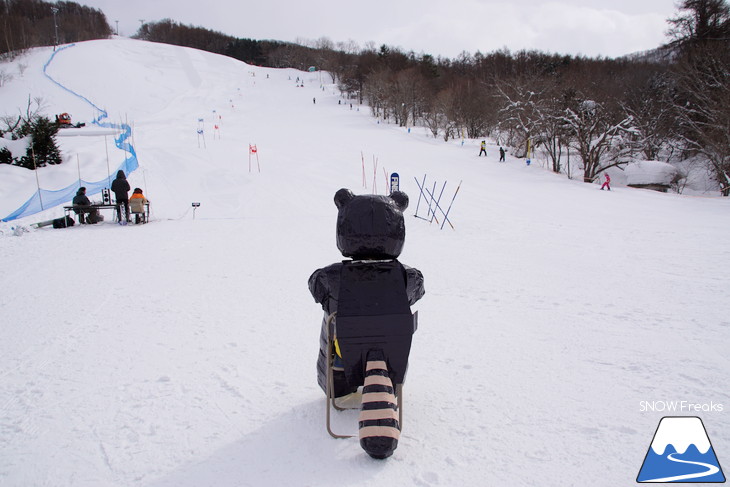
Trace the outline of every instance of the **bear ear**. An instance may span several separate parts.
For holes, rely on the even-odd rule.
[[[394,191],[390,196],[391,198],[396,204],[400,211],[403,211],[407,209],[409,203],[409,199],[406,193],[399,191]]]
[[[348,189],[342,188],[336,192],[334,199],[335,204],[339,210],[346,205],[354,198],[354,194]]]

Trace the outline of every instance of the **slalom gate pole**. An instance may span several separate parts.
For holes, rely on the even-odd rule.
[[[362,184],[364,189],[367,189],[366,174],[365,170],[364,155],[362,151],[361,150],[362,168]]]
[[[443,208],[441,207],[439,203],[436,203],[435,208],[439,209],[444,216],[445,220],[444,223],[449,220],[449,224],[453,227],[453,226],[447,216],[447,212],[444,212]],[[428,193],[432,198],[435,196],[430,193],[428,189],[425,189],[426,193]],[[438,218],[435,217],[435,215],[434,214],[434,219],[436,219],[437,224],[439,224]]]
[[[416,183],[424,198],[424,199],[428,199],[429,195],[429,191],[425,187],[424,188],[426,179],[424,175],[424,186],[421,186],[416,178]],[[426,221],[432,222],[432,219],[422,217],[416,214],[415,217],[423,220]],[[429,209],[427,215],[427,217],[431,213],[430,209],[430,205],[429,204]],[[419,199],[420,201],[420,197],[419,195]],[[437,223],[438,225],[438,221],[437,219]],[[433,199],[432,195],[431,198]]]
[[[431,197],[431,199],[429,202],[429,206],[427,216],[427,218],[430,213],[432,216],[431,221],[432,223],[434,216],[435,218],[435,208],[432,209],[432,204],[435,200],[434,195],[437,183],[438,182],[434,181],[433,189],[431,193],[429,193]],[[438,225],[438,220],[436,220]]]
[[[382,167],[383,171],[385,180],[385,188],[386,196],[390,194],[390,186],[389,181],[388,174],[385,168],[386,167]]]
[[[251,171],[252,154],[255,154],[256,156],[258,172],[260,173],[260,161],[259,159],[257,146],[254,144],[250,144],[249,142],[249,174]]]
[[[440,201],[441,198],[444,192],[447,182],[448,181],[445,181],[442,187],[439,197],[436,201],[436,208],[437,206],[440,210],[441,209],[439,205]],[[435,217],[435,213],[434,211],[434,215]],[[434,193],[435,195],[435,192]],[[443,210],[442,211],[443,213]],[[438,221],[437,222],[438,224]]]
[[[38,172],[36,164],[36,159],[33,146],[31,141],[31,152],[33,163],[35,176],[37,184],[37,187],[41,209],[41,210],[45,209],[43,207],[42,195],[39,180]]]
[[[415,180],[417,185],[419,188],[419,196],[417,204],[416,211],[414,216],[418,217],[418,210],[420,205],[421,197],[424,196],[423,193],[422,185],[418,183],[418,179],[414,177],[414,181]],[[425,186],[426,175],[427,174],[424,174],[423,183]]]
[[[373,194],[377,194],[377,163],[378,165],[377,159],[374,155],[373,157],[373,187],[372,185],[373,190]]]
[[[459,191],[462,182],[461,180],[458,186],[447,210],[445,214],[445,221],[450,221],[449,222],[450,226],[455,230],[453,224],[451,224],[450,220],[448,220],[448,215],[455,199]],[[443,229],[443,223],[441,228]]]
[[[109,156],[107,139],[107,135],[105,135],[104,138],[105,142],[106,158],[108,173],[108,187],[111,187],[111,176],[109,160]]]
[[[435,189],[433,193],[428,190],[429,189],[423,187],[414,176],[416,183],[420,190],[422,195],[426,198],[430,197],[433,202],[435,202],[435,207],[433,211],[433,216],[431,220],[421,217],[416,214],[415,216],[425,221],[429,221],[432,222],[434,218],[438,224],[440,223],[437,218],[435,214],[435,208],[439,209],[444,215],[445,220],[444,223],[448,220],[451,227],[454,228],[450,221],[448,218],[448,212],[444,212],[440,205],[441,194],[438,200],[435,199]],[[445,188],[446,182],[442,188],[442,193]],[[460,181],[459,186],[460,188],[461,183]],[[429,215],[431,212],[429,208]],[[425,182],[425,176],[424,178],[424,184]],[[457,192],[458,194],[458,187]],[[453,198],[452,203],[453,205]],[[420,201],[420,195],[419,198]]]

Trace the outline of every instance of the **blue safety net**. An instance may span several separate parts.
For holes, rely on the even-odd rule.
[[[79,180],[60,190],[49,190],[39,189],[19,208],[1,220],[9,221],[41,212],[60,205],[68,203],[72,200],[80,186],[85,186],[87,196],[98,194],[105,188],[109,188],[111,183],[110,177],[95,182]],[[100,127],[114,129],[121,132],[119,136],[115,138],[115,146],[126,153],[126,158],[114,172],[123,170],[127,176],[139,167],[135,149],[129,141],[131,134],[131,127],[127,124],[117,124],[107,121],[108,115],[106,111],[98,107],[87,98],[66,87],[51,77],[47,72],[47,68],[59,52],[74,46],[71,44],[55,51],[43,67],[44,75],[52,82],[64,90],[81,99],[97,110],[100,114],[92,123]]]

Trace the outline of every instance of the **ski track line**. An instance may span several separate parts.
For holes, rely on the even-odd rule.
[[[696,465],[708,468],[707,472],[696,473],[656,479],[652,479],[645,482],[654,482],[658,483],[669,482],[673,482],[681,480],[686,480],[700,478],[712,475],[719,472],[719,468],[713,465],[705,463],[677,459],[672,456],[678,453],[674,453],[667,456],[670,461],[687,464]]]
[[[175,55],[190,84],[194,88],[199,88],[202,84],[203,81],[198,71],[195,67],[190,57],[188,50],[182,47],[175,49]]]

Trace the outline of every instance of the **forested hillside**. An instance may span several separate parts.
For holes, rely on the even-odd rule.
[[[542,159],[556,172],[592,183],[608,168],[623,167],[632,160],[658,160],[675,164],[680,171],[673,188],[680,193],[691,171],[708,171],[725,197],[730,193],[730,11],[727,0],[682,0],[674,17],[669,19],[668,43],[655,51],[616,59],[580,57],[536,51],[511,52],[506,49],[488,53],[464,53],[454,60],[424,53],[406,52],[388,45],[359,47],[352,42],[334,42],[326,38],[295,43],[238,38],[202,27],[186,26],[169,19],[142,24],[135,38],[201,49],[262,66],[307,70],[310,66],[328,72],[348,102],[369,105],[374,117],[406,127],[423,126],[434,136],[445,139],[491,137],[520,157]],[[71,2],[52,4],[38,0],[11,0],[0,4],[0,23],[3,27],[0,54],[13,55],[31,46],[55,44],[108,36],[112,33],[103,13]]]
[[[553,171],[591,183],[610,167],[623,167],[632,160],[659,160],[676,164],[680,171],[673,188],[680,193],[692,170],[708,171],[726,197],[730,192],[730,10],[726,0],[685,0],[678,5],[677,15],[669,20],[668,42],[653,52],[616,59],[580,57],[534,51],[511,52],[506,49],[489,53],[464,53],[455,60],[371,44],[362,49],[353,43],[336,43],[326,38],[295,44],[235,38],[203,29],[181,25],[169,20],[142,26],[137,36],[143,39],[194,47],[234,57],[250,63],[274,67],[316,68],[328,71],[348,101],[368,104],[374,116],[404,126],[423,126],[442,139],[492,137],[520,157],[547,159]]]
[[[28,48],[41,46],[61,44],[108,37],[113,33],[103,12],[74,2],[61,1],[53,3],[40,0],[7,0],[0,3],[0,29],[2,33],[0,40],[0,58],[16,55]]]

